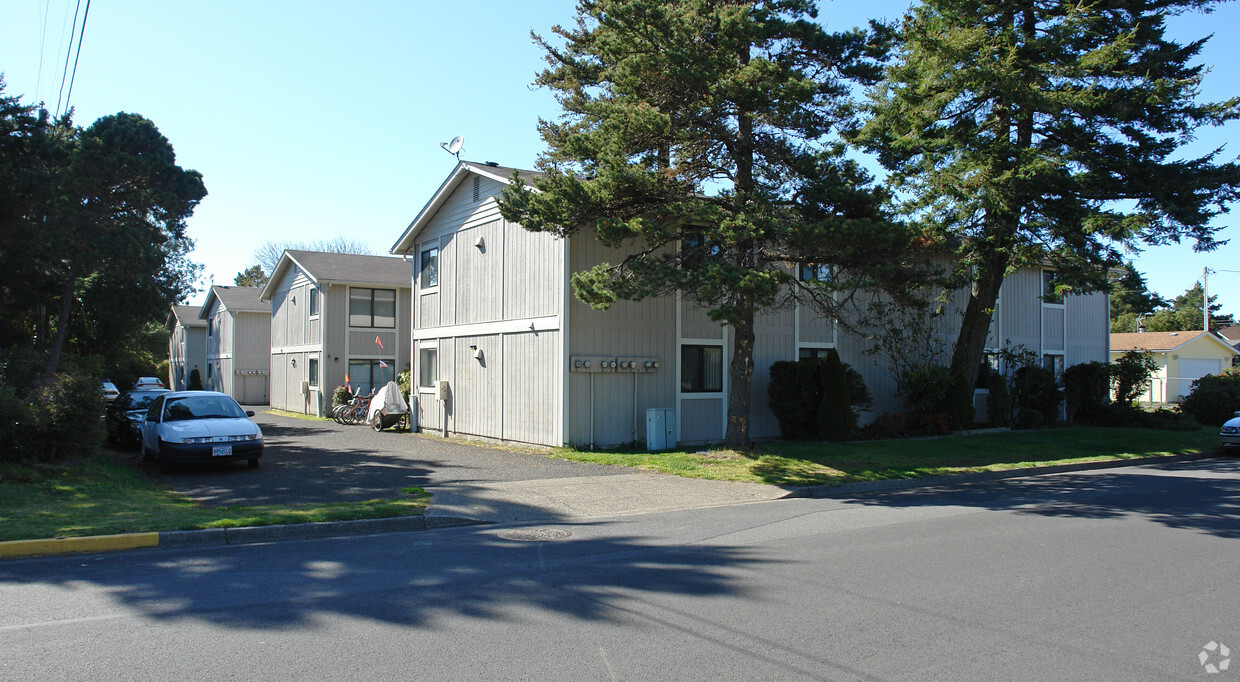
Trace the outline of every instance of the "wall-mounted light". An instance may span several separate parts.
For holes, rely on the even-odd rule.
[[[473,245],[480,250],[485,250],[485,242],[483,237],[479,236]]]
[[[296,359],[297,358],[294,357],[290,358],[290,363],[292,367],[296,367]]]
[[[297,305],[297,294],[293,294],[293,305]]]

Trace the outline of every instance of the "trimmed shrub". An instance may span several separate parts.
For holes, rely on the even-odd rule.
[[[1005,426],[1010,422],[1011,402],[1006,382],[1001,375],[995,373],[996,380],[992,380],[989,385],[989,392],[987,396],[987,412],[989,425],[997,427]]]
[[[829,435],[824,429],[830,429],[831,435],[843,428],[849,436],[855,431],[858,409],[868,409],[872,403],[872,398],[860,373],[840,360],[835,351],[830,350],[828,359],[810,359],[795,361],[782,361],[771,364],[768,391],[768,404],[778,421],[782,438],[797,440],[820,438],[838,439],[846,436]],[[834,421],[830,427],[819,424],[824,418],[824,398],[835,400],[840,395],[847,395],[846,405],[850,418],[842,414],[830,420],[841,418],[852,424],[852,429]],[[828,381],[826,367],[833,359],[841,372]]]
[[[831,441],[838,441],[848,439],[857,428],[857,415],[853,410],[848,378],[843,365],[833,349],[822,362],[820,371],[822,395],[818,402],[817,419],[817,434],[820,439]]]
[[[0,412],[3,416],[3,424],[0,428],[0,460],[13,462],[30,461],[53,461],[88,455],[96,451],[103,437],[101,418],[103,403],[98,379],[93,376],[66,372],[58,374],[21,395],[7,380],[0,378]]]
[[[1070,366],[1064,372],[1064,396],[1068,422],[1096,423],[1104,406],[1109,403],[1110,381],[1110,367],[1104,362],[1091,362]]]
[[[972,390],[962,378],[951,373],[949,368],[942,366],[933,366],[928,368],[907,371],[904,378],[904,400],[910,419],[912,427],[924,433],[939,434],[969,426],[973,420]]]
[[[1185,397],[1180,406],[1182,412],[1204,425],[1219,426],[1234,416],[1234,412],[1240,409],[1240,373],[1228,369],[1223,375],[1206,375],[1194,381],[1189,395]]]
[[[906,424],[902,414],[884,412],[872,422],[861,428],[859,434],[862,439],[869,440],[881,440],[905,437],[907,430]]]
[[[1124,404],[1131,404],[1138,396],[1146,391],[1151,381],[1151,374],[1159,367],[1149,353],[1132,350],[1127,352],[1118,360],[1114,362],[1111,368],[1111,381],[1115,396],[1115,401]]]
[[[187,390],[203,390],[203,386],[199,369],[195,368],[191,372],[187,384]]]
[[[1014,428],[1033,428],[1054,422],[1057,416],[1059,404],[1062,398],[1052,373],[1043,367],[1035,366],[1025,366],[1018,369],[1013,376],[1013,393],[1012,398],[1017,411],[1014,423]]]

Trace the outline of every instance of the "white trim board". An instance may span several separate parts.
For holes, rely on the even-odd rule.
[[[483,336],[529,332],[560,331],[560,317],[555,315],[543,317],[458,325],[417,329],[414,334],[415,340],[449,338],[469,336]]]

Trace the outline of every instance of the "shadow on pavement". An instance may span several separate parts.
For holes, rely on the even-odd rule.
[[[1234,459],[1213,459],[1140,466],[1136,469],[1111,470],[1007,479],[1000,482],[986,482],[847,496],[848,501],[859,504],[898,507],[959,505],[1037,515],[1099,519],[1127,517],[1142,518],[1174,528],[1192,529],[1226,538],[1240,537],[1240,462]],[[1200,502],[1203,495],[1213,503],[1204,512]]]

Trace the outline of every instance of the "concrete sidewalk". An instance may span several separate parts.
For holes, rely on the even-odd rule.
[[[564,522],[769,501],[789,496],[789,490],[760,484],[682,478],[670,475],[647,472],[636,472],[596,476],[481,483],[427,488],[434,497],[426,515],[477,519],[501,523],[540,522]]]

